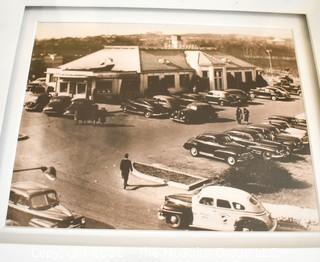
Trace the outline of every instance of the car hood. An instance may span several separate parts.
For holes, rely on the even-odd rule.
[[[192,195],[190,194],[174,194],[172,195],[167,195],[165,198],[166,201],[169,201],[174,203],[178,205],[180,204],[187,205],[191,205],[192,201]]]
[[[73,218],[73,216],[72,212],[63,206],[61,205],[57,205],[55,206],[50,208],[46,210],[40,210],[38,214],[39,216],[41,213],[41,217],[44,217],[52,220],[61,221]]]
[[[298,135],[303,137],[303,136],[307,135],[307,132],[304,130],[299,129],[290,127],[284,130],[290,134]]]

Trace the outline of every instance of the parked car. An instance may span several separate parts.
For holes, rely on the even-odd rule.
[[[25,104],[25,110],[31,112],[42,112],[43,108],[48,104],[52,96],[46,93],[35,93],[31,95],[30,95],[28,100]]]
[[[56,191],[43,185],[29,181],[24,181],[13,183],[11,187],[7,218],[17,222],[20,226],[26,226],[52,228],[81,228],[85,227],[86,219],[82,216],[71,211],[59,203]]]
[[[201,155],[207,156],[222,160],[226,162],[231,166],[233,166],[239,162],[244,161],[249,159],[253,159],[253,155],[251,154],[250,150],[236,142],[229,136],[225,134],[208,133],[204,133],[194,138],[189,139],[183,146],[186,150],[189,150],[191,155],[194,157]]]
[[[300,96],[302,95],[302,91],[300,85],[288,84],[286,84],[280,83],[279,82],[275,84],[275,87],[281,87],[291,94],[292,95],[296,95]]]
[[[276,142],[272,141],[265,140],[257,131],[247,128],[237,128],[224,132],[227,134],[235,141],[238,143],[248,147],[256,154],[262,157],[263,159],[268,160],[274,157],[274,159],[287,157],[290,153],[290,149],[286,146]]]
[[[181,104],[181,100],[177,98],[172,96],[162,95],[157,95],[152,97],[154,98],[152,99],[156,99],[154,100],[165,108],[167,108],[170,112],[174,112],[176,110],[180,108]]]
[[[287,122],[289,126],[295,128],[305,130],[307,130],[307,125],[306,120],[296,118],[296,117],[287,116],[283,115],[272,115],[268,117],[268,120],[276,120],[283,121]]]
[[[216,103],[220,105],[221,106],[229,105],[232,106],[236,106],[241,104],[241,101],[234,95],[226,91],[216,90],[212,90],[208,92],[206,96],[206,101],[209,103]]]
[[[135,99],[130,99],[123,103],[122,103],[121,107],[123,111],[124,112],[128,112],[140,114],[144,115],[146,118],[164,116],[169,116],[170,111],[166,108],[159,104],[155,99],[142,98],[139,98]]]
[[[290,135],[281,133],[280,130],[270,124],[253,124],[248,126],[248,128],[251,128],[257,131],[259,131],[263,134],[265,139],[278,142],[283,144],[290,148],[291,151],[297,151],[302,150],[304,146],[302,140],[299,139]]]
[[[253,98],[257,97],[262,98],[268,98],[274,101],[279,100],[283,100],[291,98],[289,97],[280,90],[276,88],[270,87],[257,87],[257,88],[250,90],[253,92],[249,95]]]
[[[269,119],[267,123],[272,125],[276,127],[280,130],[282,134],[287,134],[294,137],[299,138],[305,145],[310,143],[309,142],[308,135],[306,130],[299,129],[291,127],[290,126],[286,121],[276,120],[271,120]]]
[[[182,94],[173,96],[180,101],[180,106],[186,106],[191,103],[194,102],[206,102],[205,97],[199,94],[195,93],[184,93]]]
[[[213,107],[206,103],[200,102],[192,102],[184,108],[177,109],[172,113],[170,117],[173,121],[185,123],[207,122],[209,121],[210,122],[216,119],[218,115]]]
[[[267,211],[259,200],[254,196],[242,190],[230,187],[209,185],[204,187],[198,192],[194,194],[177,194],[165,196],[165,201],[158,211],[158,218],[164,221],[173,228],[177,228],[194,227],[213,230],[224,231],[274,231],[277,226],[277,220],[271,217],[271,214]]]
[[[96,107],[96,104],[91,100],[83,98],[74,98],[71,100],[71,104],[66,108],[64,113],[63,114],[64,116],[69,117],[74,117],[75,112],[80,109],[78,108],[80,107],[86,107],[90,112],[90,109]]]
[[[69,96],[54,96],[56,97],[52,97],[50,101],[46,107],[44,107],[43,112],[47,114],[48,115],[62,115],[65,111],[67,107],[71,104],[71,97]]]
[[[242,90],[238,89],[228,89],[225,91],[232,95],[236,96],[236,97],[240,102],[241,105],[246,105],[249,101],[253,100],[250,95],[250,92],[248,93]]]

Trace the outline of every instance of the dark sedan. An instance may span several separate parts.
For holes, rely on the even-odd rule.
[[[140,114],[144,115],[147,118],[153,117],[168,116],[170,111],[157,102],[155,99],[142,98],[139,98],[135,99],[130,99],[122,103],[121,107],[123,111],[124,112],[128,112]]]
[[[268,120],[284,121],[288,123],[290,127],[296,128],[298,129],[307,130],[307,125],[306,120],[302,119],[299,119],[294,117],[282,115],[273,115],[268,117]]]
[[[185,93],[178,96],[173,96],[179,100],[181,106],[186,106],[191,103],[194,102],[206,102],[205,97],[199,94],[193,93]]]
[[[67,107],[63,115],[69,117],[74,117],[75,112],[80,109],[80,107],[85,109],[87,111],[92,111],[90,110],[97,106],[96,105],[93,100],[82,98],[71,99],[71,104]]]
[[[286,134],[281,134],[279,130],[275,127],[271,125],[265,124],[253,124],[247,127],[250,128],[259,132],[263,135],[266,140],[269,140],[281,143],[286,146],[291,150],[289,151],[297,151],[302,150],[304,146],[301,140],[295,137],[290,136]]]
[[[62,115],[65,111],[67,107],[71,104],[71,97],[67,96],[56,96],[51,99],[49,103],[42,111],[48,115]]]
[[[252,97],[251,99],[250,94],[242,90],[238,89],[227,89],[226,92],[227,92],[232,95],[233,95],[239,100],[240,104],[244,105],[248,103],[248,102],[252,100]]]
[[[166,95],[157,95],[153,97],[154,100],[161,105],[165,108],[166,108],[171,112],[175,111],[175,110],[180,108],[182,102],[181,101],[181,100],[175,97],[170,96]]]
[[[253,150],[256,154],[261,156],[264,159],[268,160],[272,158],[281,158],[286,157],[290,155],[290,151],[286,146],[279,143],[273,141],[269,141],[265,140],[259,132],[248,128],[237,128],[239,129],[234,129],[224,132],[227,134],[234,140],[238,143],[248,147]]]
[[[241,145],[237,143],[229,136],[225,134],[205,133],[190,139],[182,146],[186,149],[190,151],[190,153],[193,157],[197,157],[198,155],[202,155],[212,157],[226,162],[233,167],[237,163],[244,160],[253,159],[253,156],[250,151],[246,147]]]
[[[279,100],[285,100],[290,98],[290,96],[286,94],[282,91],[276,88],[272,87],[259,87],[251,90],[252,92],[250,96],[253,98],[257,97],[262,98],[266,98],[270,99],[274,101]]]
[[[217,118],[217,114],[214,108],[210,105],[206,103],[200,102],[193,102],[188,105],[184,108],[178,109],[173,112],[170,117],[173,121],[185,123],[193,123],[206,122],[210,122]]]

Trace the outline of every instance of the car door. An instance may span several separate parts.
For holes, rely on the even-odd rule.
[[[204,196],[200,196],[198,197],[194,197],[192,201],[193,224],[193,226],[214,230],[218,228],[218,224],[216,223],[218,218],[217,211],[215,207],[215,201],[212,197]]]
[[[216,199],[216,205],[215,220],[216,218],[215,224],[217,228],[216,227],[217,230],[228,231],[234,231],[234,224],[235,220],[233,214],[233,209],[230,202],[227,200],[221,198],[217,198],[219,199]]]
[[[202,137],[198,138],[198,149],[201,153],[212,154],[213,154],[212,141],[211,137],[205,136],[200,136]]]

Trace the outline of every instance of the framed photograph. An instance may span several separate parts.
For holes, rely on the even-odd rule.
[[[281,4],[276,9],[271,3],[256,9],[247,6],[245,1],[213,9],[210,4],[205,10],[186,5],[182,10],[177,1],[164,7],[147,3],[115,5],[83,2],[77,5],[59,4],[53,8],[48,2],[37,8],[38,0],[23,4],[11,5],[22,11],[20,15],[21,26],[15,42],[15,51],[8,63],[12,66],[0,105],[3,110],[1,121],[0,178],[0,241],[4,243],[62,245],[150,247],[158,254],[156,249],[164,247],[183,248],[195,247],[266,248],[318,247],[320,242],[319,225],[319,132],[319,85],[315,61],[318,54],[312,47],[319,39],[312,29],[310,38],[307,20],[313,25],[314,16],[301,15],[299,3],[286,11]],[[319,6],[310,1],[310,7]]]

